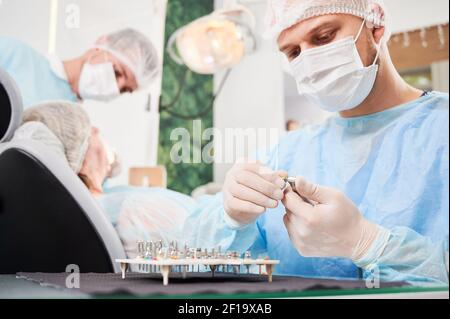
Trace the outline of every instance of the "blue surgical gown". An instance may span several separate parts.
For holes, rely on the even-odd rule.
[[[59,77],[54,73],[47,58],[29,46],[15,39],[6,37],[0,37],[0,68],[7,72],[15,81],[20,91],[23,101],[24,109],[44,102],[54,100],[77,101],[77,97],[73,92],[69,84],[66,80]]]
[[[449,185],[449,112],[448,95],[432,92],[414,101],[373,115],[353,118],[332,117],[323,124],[292,133],[283,138],[266,163],[275,170],[286,170],[291,177],[301,175],[313,182],[341,190],[355,203],[366,218],[388,229],[386,240],[379,236],[366,257],[359,266],[366,266],[363,271],[349,260],[338,258],[306,258],[301,256],[293,246],[283,223],[284,207],[269,210],[253,224],[240,228],[234,227],[224,219],[222,194],[212,197],[193,212],[186,223],[184,231],[192,246],[216,246],[241,252],[249,249],[253,256],[267,255],[282,262],[277,267],[277,274],[335,278],[353,278],[368,277],[376,269],[382,280],[412,282],[418,284],[448,284]]]

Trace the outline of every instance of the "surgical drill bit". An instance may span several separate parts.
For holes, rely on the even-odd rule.
[[[144,242],[142,241],[138,241],[138,257],[139,259],[143,259],[145,257],[144,254]],[[138,267],[139,271],[142,271],[142,264],[139,264]]]
[[[297,192],[295,184],[296,184],[296,178],[294,177],[283,177],[284,183],[285,181],[285,188],[284,186],[283,191],[288,187],[286,186],[290,185],[293,191],[301,197],[303,201],[313,206],[315,206],[315,204]]]
[[[251,253],[250,251],[246,251],[244,257],[244,259],[250,260],[251,258]],[[247,270],[247,274],[250,274],[250,266],[248,263],[246,266]]]

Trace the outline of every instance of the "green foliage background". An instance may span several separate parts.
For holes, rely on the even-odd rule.
[[[166,112],[161,111],[158,163],[167,167],[168,177],[168,188],[187,194],[191,193],[196,187],[212,181],[213,175],[212,164],[174,164],[170,158],[170,152],[175,142],[170,140],[170,135],[173,129],[182,127],[187,129],[192,134],[193,121],[176,118]],[[212,76],[200,75],[188,72],[184,89],[173,110],[178,113],[185,114],[197,114],[206,107],[212,97],[213,91],[213,81]],[[166,45],[171,34],[179,28],[196,19],[213,11],[214,7],[214,0],[169,0],[167,11],[165,38]],[[175,64],[165,51],[163,72],[162,101],[163,105],[170,103],[178,91],[180,81],[185,71],[185,67]],[[212,111],[202,118],[202,129],[212,127]],[[191,155],[193,151],[193,145],[191,141]],[[203,146],[210,142],[205,140]]]

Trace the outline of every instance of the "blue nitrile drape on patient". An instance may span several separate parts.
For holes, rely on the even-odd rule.
[[[448,95],[433,92],[415,101],[372,115],[348,119],[337,116],[330,119],[323,125],[309,128],[290,134],[283,139],[270,157],[268,165],[277,170],[285,170],[292,176],[302,175],[312,182],[336,188],[342,191],[356,204],[367,219],[391,230],[390,238],[381,256],[372,256],[370,251],[366,259],[377,267],[383,280],[430,281],[436,283],[448,283],[449,183],[449,114]],[[241,229],[231,229],[223,219],[224,209],[221,193],[202,204],[191,213],[184,227],[185,236],[190,239],[191,245],[208,246],[243,251],[250,249],[253,256],[267,253],[271,258],[281,260],[276,273],[320,277],[358,277],[358,268],[349,260],[334,258],[303,258],[292,245],[283,222],[284,209],[281,204],[277,209],[270,209],[252,225]]]
[[[53,71],[47,58],[29,46],[15,39],[0,36],[0,68],[7,72],[15,81],[20,91],[25,109],[43,102],[52,100],[77,101],[77,98],[67,81],[58,77]]]

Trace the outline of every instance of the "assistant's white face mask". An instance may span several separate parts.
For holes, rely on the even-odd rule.
[[[120,92],[115,75],[114,67],[112,62],[106,62],[99,64],[90,64],[89,62],[84,64],[79,81],[79,94],[82,99],[90,99],[103,101],[107,102],[119,96]]]
[[[297,84],[299,94],[305,97],[312,103],[317,105],[323,109],[330,112],[339,112],[352,109],[358,106],[368,97],[374,86],[378,71],[378,67],[377,63],[380,51],[381,41],[377,48],[377,53],[374,63],[368,67],[365,67],[358,52],[356,45],[366,21],[364,21],[355,39],[351,36],[317,48],[307,50],[301,53],[299,57],[292,61],[291,65]]]

